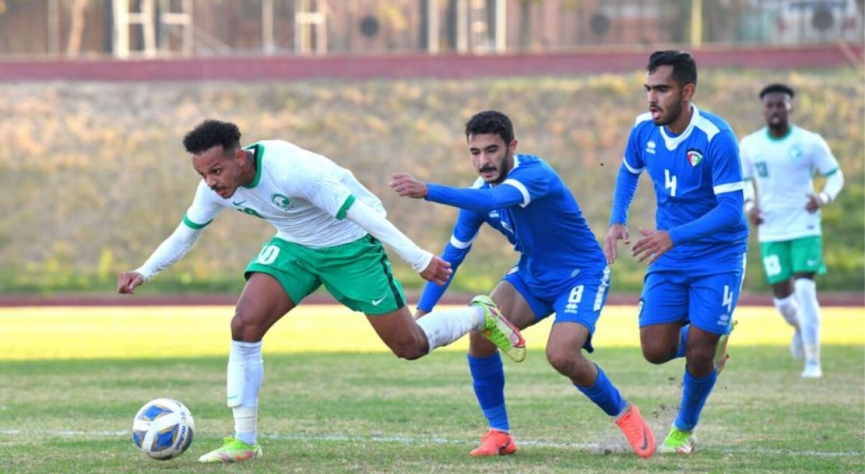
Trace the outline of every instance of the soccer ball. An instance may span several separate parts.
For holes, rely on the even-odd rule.
[[[143,453],[151,458],[159,460],[168,460],[179,456],[185,452],[192,443],[194,431],[194,420],[188,408],[179,401],[167,398],[158,398],[147,403],[139,410],[135,416],[133,424],[133,440]]]

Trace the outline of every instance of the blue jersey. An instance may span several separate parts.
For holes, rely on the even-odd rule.
[[[554,298],[571,289],[574,278],[582,272],[603,272],[606,267],[606,260],[594,234],[589,227],[573,195],[555,171],[539,157],[528,155],[515,155],[514,166],[500,185],[492,186],[479,178],[471,188],[458,188],[429,184],[427,200],[460,208],[453,234],[442,255],[443,259],[451,263],[454,273],[470,250],[482,224],[486,223],[504,235],[519,254],[517,269],[535,296],[546,299]],[[426,311],[430,311],[447,287],[427,283],[418,307]]]
[[[729,264],[740,264],[747,247],[748,228],[743,209],[743,182],[737,140],[729,125],[718,116],[701,111],[693,105],[691,122],[683,133],[677,136],[671,135],[667,128],[654,125],[649,113],[641,114],[636,120],[628,141],[616,188],[611,223],[626,223],[627,209],[633,196],[640,173],[645,169],[653,182],[657,200],[656,227],[669,233],[674,246],[649,267],[649,271],[670,270],[709,274],[729,271]]]

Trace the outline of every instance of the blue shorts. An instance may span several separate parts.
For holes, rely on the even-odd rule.
[[[554,299],[543,299],[535,296],[533,291],[525,282],[518,271],[507,274],[503,279],[512,285],[525,299],[534,313],[537,323],[555,312],[554,323],[565,322],[576,322],[587,328],[589,333],[587,340],[583,347],[590,353],[594,351],[591,342],[597,320],[606,301],[610,282],[610,272],[608,267],[600,272],[582,272],[573,279],[571,288]]]
[[[731,272],[708,275],[691,276],[683,272],[675,272],[663,271],[648,273],[645,278],[639,309],[639,327],[659,324],[674,323],[691,324],[707,332],[717,334],[729,334],[732,328],[732,315],[740,293],[744,275],[744,267]]]

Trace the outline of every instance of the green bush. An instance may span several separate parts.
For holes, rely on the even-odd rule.
[[[456,210],[424,202],[398,198],[386,185],[394,171],[408,171],[425,180],[463,186],[473,181],[462,125],[471,114],[484,109],[500,109],[514,119],[520,151],[537,154],[553,164],[573,190],[599,240],[606,231],[611,195],[627,135],[636,115],[645,110],[641,71],[630,74],[575,77],[343,82],[337,81],[250,83],[55,83],[3,84],[0,99],[0,181],[5,195],[0,207],[6,217],[0,221],[0,292],[113,291],[116,273],[137,267],[180,221],[192,198],[198,178],[180,144],[183,134],[206,117],[235,121],[244,132],[244,143],[271,138],[286,139],[323,154],[349,168],[386,203],[391,220],[422,246],[438,252],[449,237]],[[703,70],[695,103],[727,119],[740,137],[763,125],[757,92],[768,80],[790,82],[797,90],[795,123],[824,135],[841,163],[848,183],[837,202],[824,212],[827,262],[831,271],[822,279],[821,287],[841,291],[863,291],[865,214],[863,210],[863,80],[855,70],[834,70],[775,72],[740,70]],[[187,257],[148,285],[150,292],[235,291],[240,287],[243,268],[273,231],[264,223],[230,211],[216,220]],[[487,291],[516,259],[513,251],[502,237],[486,228],[453,286],[466,291]],[[631,229],[654,226],[654,197],[647,178],[643,178],[629,218]],[[613,291],[637,291],[641,286],[643,268],[626,257],[615,264]],[[751,246],[747,289],[765,291],[756,244]],[[418,288],[423,283],[405,264],[394,263],[407,288]]]

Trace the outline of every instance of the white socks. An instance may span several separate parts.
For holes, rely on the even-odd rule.
[[[812,363],[819,364],[820,360],[820,309],[816,294],[816,283],[812,280],[804,278],[799,278],[794,281],[795,296],[799,303],[800,307],[800,321],[806,361]]]
[[[235,422],[235,437],[248,444],[252,445],[256,444],[258,395],[262,384],[263,376],[262,342],[251,343],[232,340],[230,349],[227,372],[227,405],[232,408]]]
[[[792,294],[782,299],[773,298],[773,301],[777,309],[790,326],[794,327],[798,331],[800,329],[799,306],[795,294]]]
[[[467,306],[456,309],[432,312],[418,319],[417,323],[425,333],[427,338],[430,352],[439,347],[445,346],[457,340],[472,330],[478,330],[483,328],[485,317],[483,309],[473,306]]]
[[[257,440],[257,407],[238,407],[232,409],[235,423],[235,437],[247,444],[251,445],[255,445]]]

